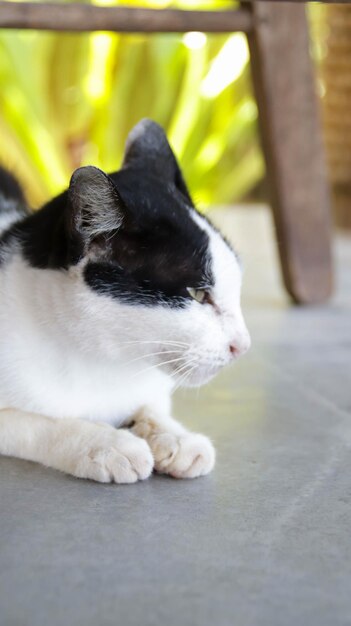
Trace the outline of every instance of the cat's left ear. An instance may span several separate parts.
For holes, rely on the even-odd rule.
[[[193,202],[183,178],[179,165],[162,127],[154,121],[144,118],[132,130],[127,139],[123,167],[132,167],[141,171],[155,175],[166,183],[174,184],[185,197],[190,205],[193,206]]]
[[[119,229],[123,221],[123,212],[124,206],[116,188],[109,176],[99,169],[92,166],[86,166],[78,169],[73,173],[68,191],[69,205],[70,210],[69,219],[70,230],[81,237],[86,245],[100,235],[112,233]]]

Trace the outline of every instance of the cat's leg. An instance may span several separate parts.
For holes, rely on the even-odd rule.
[[[150,447],[154,458],[155,468],[159,473],[165,473],[177,478],[193,478],[207,474],[213,469],[215,461],[215,450],[210,440],[206,436],[187,431],[182,425],[170,416],[160,414],[149,407],[145,407],[131,417],[130,428],[135,434],[146,440]]]
[[[0,413],[0,454],[37,462],[77,477],[91,479],[99,482],[132,483],[149,477],[153,468],[153,458],[148,444],[128,430],[122,429],[118,430],[106,424],[98,424],[76,419],[55,419],[14,409],[2,409]]]

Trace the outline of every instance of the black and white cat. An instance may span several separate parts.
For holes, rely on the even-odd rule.
[[[128,138],[122,170],[109,176],[94,167],[83,167],[75,171],[68,190],[34,213],[27,211],[21,190],[12,176],[2,170],[0,177],[0,453],[38,462],[76,476],[103,482],[127,483],[147,478],[153,469],[177,477],[194,477],[208,473],[214,466],[215,453],[209,438],[189,432],[171,417],[171,394],[179,385],[196,386],[209,381],[222,367],[248,350],[250,339],[240,309],[241,270],[235,253],[210,222],[196,211],[163,130],[152,121],[143,120],[133,130]]]

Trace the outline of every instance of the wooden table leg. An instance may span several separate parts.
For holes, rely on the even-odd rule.
[[[315,88],[313,69],[309,54],[309,38],[304,6],[283,3],[255,1],[251,7],[255,23],[252,33],[248,35],[251,57],[252,76],[258,104],[262,138],[271,193],[271,198],[284,280],[287,290],[295,302],[308,304],[323,302],[330,296],[332,288],[331,225],[330,198]]]

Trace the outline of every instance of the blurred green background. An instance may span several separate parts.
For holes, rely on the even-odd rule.
[[[251,91],[248,48],[244,34],[208,35],[197,33],[144,36],[97,33],[91,35],[1,31],[0,39],[0,161],[17,174],[25,189],[31,204],[37,206],[67,186],[72,170],[83,164],[93,164],[107,171],[117,170],[121,162],[124,143],[129,130],[141,118],[147,116],[159,122],[165,129],[184,170],[186,179],[196,202],[201,207],[238,201],[250,194],[263,179],[264,165],[258,137],[256,104]],[[121,4],[154,7],[219,8],[228,7],[228,1],[216,0],[206,2],[157,0],[130,1],[124,0]],[[119,4],[116,0],[100,4]]]

